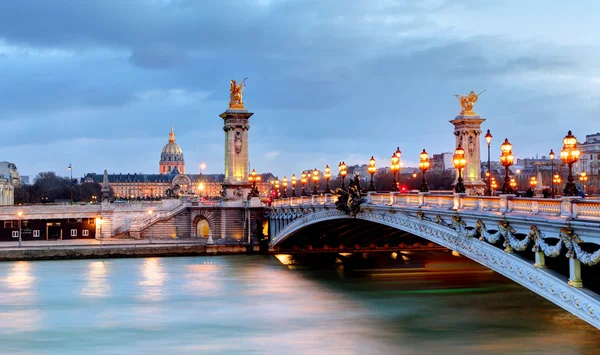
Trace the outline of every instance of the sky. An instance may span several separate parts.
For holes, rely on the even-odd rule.
[[[173,123],[179,145],[184,151],[187,173],[199,173],[199,163],[206,163],[205,173],[223,173],[224,156],[221,114],[228,106],[230,80],[248,78],[243,96],[247,109],[253,113],[249,134],[251,168],[280,175],[299,174],[302,170],[347,164],[364,164],[374,155],[378,166],[388,165],[396,146],[402,150],[404,166],[415,166],[422,148],[431,154],[454,151],[453,126],[449,123],[461,110],[455,95],[486,90],[473,109],[485,119],[481,129],[492,131],[492,158],[497,160],[504,137],[510,139],[515,157],[527,157],[560,151],[562,139],[569,129],[581,140],[600,129],[600,49],[598,43],[600,2],[544,0],[425,0],[421,1],[369,0],[223,0],[215,1],[171,0],[21,0],[0,2],[0,159],[16,163],[21,175],[35,176],[39,171],[54,171],[66,177],[71,162],[74,177],[106,169],[111,173],[157,173],[160,153]]]

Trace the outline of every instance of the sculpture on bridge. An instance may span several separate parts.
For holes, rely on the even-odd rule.
[[[360,187],[360,178],[357,173],[352,180],[351,178],[347,190],[343,189],[338,189],[337,193],[338,195],[338,199],[336,205],[336,209],[343,211],[348,215],[349,215],[354,219],[361,210],[360,205],[364,202],[361,196]]]
[[[243,99],[243,91],[245,87],[245,82],[248,78],[244,78],[242,82],[238,85],[236,80],[230,80],[230,97],[229,108],[234,109],[238,109],[243,110],[245,109]]]
[[[454,94],[454,96],[458,98],[460,102],[462,109],[459,115],[468,116],[476,116],[476,114],[473,110],[473,105],[478,99],[479,95],[480,95],[487,90],[485,90],[476,95],[473,90],[467,95]]]

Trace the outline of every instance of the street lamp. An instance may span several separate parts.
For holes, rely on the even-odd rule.
[[[345,177],[347,174],[347,165],[343,161],[339,163],[338,168],[339,168],[339,172],[342,182],[341,189],[344,190],[345,190]]]
[[[561,159],[564,163],[568,164],[569,170],[568,180],[565,187],[564,192],[564,196],[577,196],[578,192],[574,182],[574,178],[572,172],[572,165],[577,162],[579,158],[580,152],[577,148],[577,140],[575,136],[574,137],[569,129],[567,136],[564,137],[563,142],[563,148],[560,154]]]
[[[313,187],[314,187],[313,192],[314,196],[318,194],[317,187],[317,183],[319,179],[320,175],[318,170],[315,168],[312,173]]]
[[[97,217],[96,220],[97,225],[99,225],[100,229],[100,233],[99,237],[100,243],[100,247],[104,246],[103,245],[102,242],[103,244],[102,226],[102,224],[103,220],[101,216]]]
[[[70,203],[72,206],[73,202],[73,192],[72,175],[72,164],[70,163],[68,167],[68,169],[70,172]]]
[[[374,191],[376,190],[374,184],[374,175],[377,169],[376,166],[376,161],[373,156],[372,156],[370,160],[369,161],[368,171],[371,176],[370,179],[370,184],[368,188],[369,191]]]
[[[283,198],[287,198],[287,192],[288,180],[286,176],[284,176],[282,180],[283,192]]]
[[[453,161],[455,167],[458,171],[458,178],[457,183],[455,187],[455,193],[465,193],[466,189],[463,182],[462,172],[466,165],[465,150],[459,145],[454,152]]]
[[[399,146],[396,151],[392,154],[391,158],[391,162],[390,171],[392,172],[393,176],[393,184],[392,191],[394,191],[398,190],[398,181],[396,177],[397,172],[400,170],[400,163],[399,165],[401,153],[399,150]]]
[[[324,193],[327,194],[331,194],[332,192],[329,185],[329,181],[331,177],[331,170],[329,166],[327,164],[324,170],[324,177],[326,181],[326,187]]]
[[[301,196],[307,196],[306,189],[305,191],[305,186],[307,182],[307,176],[306,172],[303,171],[301,175],[301,185],[302,187],[301,192]]]
[[[274,183],[274,185],[276,193],[276,198],[278,199],[280,196],[280,182],[278,178],[277,177]]]
[[[150,218],[149,235],[149,244],[152,244],[152,215],[154,211],[151,209],[147,211],[147,212]]]
[[[537,178],[534,176],[533,175],[530,179],[530,185],[533,190],[535,190],[538,183]]]
[[[561,179],[559,174],[555,174],[553,177],[553,189],[552,193],[553,199],[555,196],[555,190],[554,192],[555,186],[559,186],[561,182]]]
[[[552,198],[555,198],[555,188],[554,169],[554,164],[555,154],[551,148],[549,155],[549,157],[551,161],[551,176],[553,177],[552,182],[552,187],[551,192]]]
[[[582,182],[582,188],[584,195],[585,193],[585,186],[588,179],[587,173],[585,172],[581,172],[580,175],[580,179],[579,177],[581,184]]]
[[[250,195],[250,197],[258,197],[259,195],[258,188],[257,190],[256,183],[260,181],[261,181],[261,176],[256,173],[255,169],[253,169],[251,173],[248,177],[248,181],[252,183],[252,187]]]
[[[18,244],[19,248],[20,248],[22,244],[22,239],[21,234],[22,228],[21,230],[22,223],[21,225],[23,213],[22,211],[18,211],[17,216],[18,214],[19,222],[19,227]]]
[[[509,167],[513,164],[514,160],[514,156],[512,153],[512,146],[509,142],[507,138],[506,138],[504,143],[501,146],[501,150],[502,152],[500,158],[500,162],[505,168],[505,174],[504,183],[502,189],[502,193],[509,194],[513,193],[512,187],[510,186]]]
[[[517,183],[514,177],[513,176],[510,180],[509,184],[510,186],[513,190],[514,191],[516,191]]]
[[[487,144],[488,152],[488,157],[487,168],[488,174],[490,174],[491,169],[490,150],[490,145],[492,140],[492,136],[489,129],[488,128],[485,138]],[[487,196],[491,196],[492,194],[491,186],[491,182],[489,178],[490,175],[485,175],[487,176],[486,183],[486,189],[485,193]]]
[[[423,175],[420,191],[423,192],[428,192],[429,190],[426,179],[426,171],[429,169],[430,165],[429,158],[428,154],[424,148],[420,156],[419,169],[422,171]]]
[[[292,190],[292,197],[296,197],[296,189],[297,179],[295,174],[293,174],[291,178]]]
[[[491,179],[492,196],[493,196],[493,192],[496,191],[497,187],[498,187],[497,183],[495,179],[496,178],[492,176]]]

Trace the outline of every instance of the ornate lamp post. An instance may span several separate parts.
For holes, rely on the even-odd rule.
[[[152,244],[152,220],[151,220],[153,212],[155,212],[151,209],[147,211],[147,212],[150,218],[149,235],[149,244]]]
[[[74,204],[73,203],[73,191],[72,174],[72,167],[71,162],[68,167],[68,169],[70,172],[70,205]]]
[[[274,183],[276,194],[275,193],[275,198],[279,199],[280,197],[280,182],[278,178],[277,177]]]
[[[497,183],[495,179],[496,178],[492,176],[491,179],[492,196],[493,196],[493,192],[496,191],[497,187],[498,187]]]
[[[338,165],[339,171],[339,173],[342,181],[341,188],[343,190],[345,190],[345,177],[347,174],[347,165],[343,161]]]
[[[500,158],[500,162],[505,168],[505,174],[504,183],[502,189],[502,193],[507,194],[512,194],[513,192],[511,185],[510,187],[509,167],[513,164],[514,160],[514,156],[512,153],[512,146],[509,142],[507,138],[506,138],[504,143],[501,146],[501,150],[502,152]]]
[[[551,176],[554,178],[552,179],[551,194],[552,198],[555,198],[555,188],[554,169],[554,162],[555,154],[551,148],[550,154],[549,152],[549,157],[551,161]]]
[[[428,154],[424,148],[420,156],[419,169],[421,170],[423,175],[422,180],[420,191],[423,192],[428,192],[429,190],[426,179],[426,171],[429,169],[430,165],[429,158]]]
[[[392,172],[393,176],[393,184],[392,191],[394,191],[398,190],[398,181],[396,177],[396,175],[399,170],[399,164],[401,152],[399,154],[399,149],[397,148],[396,152],[393,153],[391,157],[391,161],[390,170]]]
[[[317,184],[319,180],[320,176],[319,171],[315,168],[312,173],[313,189],[313,194],[316,195],[318,194],[317,188]]]
[[[538,183],[537,178],[534,176],[533,175],[530,179],[530,185],[533,190],[535,190]]]
[[[510,187],[514,190],[512,191],[516,191],[517,183],[514,177],[512,178],[511,178],[509,183]]]
[[[465,152],[463,148],[459,145],[456,149],[454,153],[453,159],[453,163],[455,167],[458,171],[458,178],[457,183],[455,187],[455,193],[465,193],[466,189],[464,185],[462,174],[463,169],[465,168],[466,164]]]
[[[307,196],[306,189],[305,191],[305,186],[307,182],[307,174],[303,171],[301,175],[301,184],[302,188],[301,192],[301,196]]]
[[[577,148],[577,140],[575,136],[573,136],[571,131],[568,131],[568,134],[564,137],[563,142],[563,148],[560,154],[561,159],[564,163],[568,164],[569,169],[569,173],[567,182],[564,191],[564,196],[577,196],[578,192],[574,182],[574,178],[572,172],[572,165],[577,162],[579,158],[580,152]]]
[[[283,198],[287,198],[287,192],[288,180],[286,176],[284,176],[282,180],[283,192]]]
[[[248,176],[248,181],[252,183],[252,189],[250,195],[250,197],[254,197],[254,193],[256,188],[256,182],[255,177],[256,179],[256,172],[254,168],[251,173]],[[200,185],[199,186],[200,188]]]
[[[585,194],[585,186],[588,179],[586,172],[581,172],[579,178],[582,185],[582,189],[584,194]]]
[[[99,224],[100,234],[99,238],[100,242],[100,247],[104,246],[103,245],[102,225],[103,220],[101,216],[100,216],[96,218],[96,222],[98,226]]]
[[[377,169],[376,168],[376,161],[373,156],[372,156],[370,160],[369,161],[368,171],[370,175],[370,184],[368,188],[369,191],[374,191],[376,190],[374,184],[374,175]]]
[[[555,174],[553,177],[553,189],[552,193],[553,199],[555,196],[555,191],[556,187],[560,185],[561,181],[560,175],[559,174]]]
[[[488,128],[485,138],[487,144],[488,152],[487,171],[486,188],[485,195],[487,196],[491,196],[492,194],[490,177],[491,175],[491,170],[490,149],[490,145],[492,140],[492,136],[489,129]]]
[[[295,174],[293,174],[291,178],[292,190],[292,197],[296,197],[296,189],[297,179]]]
[[[329,166],[327,164],[324,170],[324,177],[326,181],[326,188],[324,192],[324,193],[329,194],[332,192],[329,185],[329,181],[331,177],[331,170]]]
[[[22,229],[21,231],[22,222],[21,224],[22,220],[23,213],[22,211],[18,211],[17,216],[18,214],[19,222],[19,227],[18,244],[19,248],[21,247],[22,243],[22,239],[21,235]]]

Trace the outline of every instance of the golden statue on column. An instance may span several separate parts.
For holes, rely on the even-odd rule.
[[[245,87],[245,82],[248,78],[244,78],[242,82],[239,85],[236,80],[230,80],[230,97],[229,108],[236,110],[245,110],[242,93]]]
[[[462,116],[478,116],[473,110],[473,106],[475,102],[477,102],[478,98],[485,90],[476,95],[473,90],[467,95],[453,95],[459,99],[462,109],[459,115]]]

